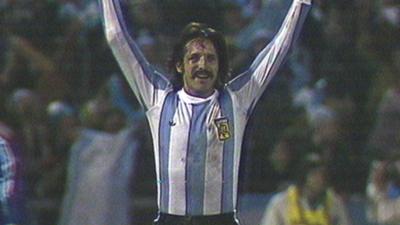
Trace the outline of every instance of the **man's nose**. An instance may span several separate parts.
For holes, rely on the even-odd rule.
[[[199,69],[200,68],[205,68],[206,64],[206,60],[204,56],[200,57],[200,58],[198,62]]]

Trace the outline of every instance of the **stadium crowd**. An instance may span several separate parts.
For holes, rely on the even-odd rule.
[[[10,178],[3,171],[5,159],[1,156],[0,186],[6,178],[15,180],[9,195],[18,196],[15,210],[5,210],[9,201],[7,193],[1,192],[0,224],[52,225],[56,224],[137,225],[150,224],[156,205],[156,185],[151,141],[144,115],[123,77],[104,38],[97,0],[1,0],[0,5],[0,137],[6,141],[16,160]],[[260,222],[267,204],[246,204],[246,199],[267,199],[275,193],[286,190],[297,179],[301,158],[311,152],[318,152],[326,163],[329,185],[346,207],[351,224],[400,224],[400,93],[400,2],[396,0],[314,0],[313,6],[297,45],[262,97],[251,118],[246,132],[240,180],[242,224],[253,225]],[[269,42],[279,27],[292,0],[163,0],[122,0],[134,30],[132,34],[149,62],[159,70],[168,73],[166,66],[173,43],[183,26],[192,21],[204,22],[224,32],[229,48],[232,78],[246,68],[261,48]],[[398,210],[388,213],[387,207]]]

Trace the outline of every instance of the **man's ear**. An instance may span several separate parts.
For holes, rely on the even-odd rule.
[[[177,62],[176,65],[176,70],[177,72],[182,74],[183,72],[183,64],[181,62]]]

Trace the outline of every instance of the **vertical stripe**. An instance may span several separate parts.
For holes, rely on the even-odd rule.
[[[15,186],[16,164],[16,160],[11,150],[6,142],[0,139],[1,143],[0,144],[1,153],[0,157],[1,163],[0,168],[1,166],[0,174],[2,178],[2,181],[3,185],[1,185],[0,199],[6,201],[7,201],[9,197],[13,194]]]
[[[239,170],[241,154],[241,147],[243,138],[243,134],[245,125],[246,124],[241,121],[236,120],[234,124],[238,127],[243,127],[237,132],[241,132],[240,137],[236,137],[235,141],[236,141],[234,149],[233,168],[233,182],[232,186],[233,192],[233,207],[234,211],[236,211],[237,201],[238,190],[239,174]]]
[[[160,180],[158,180],[158,185],[160,185],[160,210],[163,212],[168,212],[169,187],[168,180],[169,182],[168,170],[169,148],[171,129],[170,122],[175,114],[177,97],[175,92],[170,92],[166,97],[162,108],[159,129],[159,163],[160,167],[159,168]]]
[[[148,122],[150,127],[152,139],[153,141],[153,150],[155,167],[156,175],[157,193],[157,202],[158,210],[160,209],[160,205],[161,201],[160,200],[161,195],[160,188],[160,184],[161,183],[157,182],[161,180],[160,169],[160,153],[159,155],[160,149],[159,143],[160,123],[160,112],[162,109],[161,107],[157,107],[157,110],[153,110],[149,111],[146,113],[147,119]]]
[[[221,208],[222,213],[231,212],[234,210],[233,205],[233,198],[234,200],[233,192],[234,160],[234,140],[235,136],[234,132],[235,126],[234,128],[234,123],[233,106],[231,97],[225,89],[221,94],[219,98],[221,108],[222,116],[227,117],[229,126],[231,133],[231,138],[225,141],[223,148],[223,173],[222,194],[221,201],[222,210]]]
[[[213,214],[217,214],[221,212],[221,203],[222,181],[223,148],[224,142],[217,139],[218,132],[215,123],[215,119],[221,118],[220,109],[219,104],[214,104],[214,109],[210,111],[210,123],[207,132],[207,155],[205,169],[204,197],[204,214],[209,215]]]
[[[127,43],[129,44],[130,50],[131,50],[141,66],[141,67],[144,72],[144,74],[149,81],[151,81],[155,88],[162,89],[166,89],[169,83],[160,73],[155,71],[152,67],[150,63],[146,60],[143,54],[140,50],[140,49],[137,45],[132,39],[130,35],[130,31],[125,22],[120,3],[120,0],[112,0],[119,26],[121,29],[123,33]]]
[[[299,19],[298,17],[297,22],[295,26],[294,34],[292,40],[292,44],[289,46],[293,46],[295,41],[297,40],[301,30],[302,30],[303,25],[306,18],[309,10],[310,10],[311,6],[310,5],[306,5],[302,4],[298,7],[301,7],[299,14],[300,14]]]
[[[193,105],[193,111],[191,121],[189,143],[188,147],[187,166],[187,201],[187,214],[192,215],[203,215],[204,184],[205,166],[207,151],[207,135],[206,131],[207,117],[210,106],[209,102],[205,103],[196,105]]]
[[[169,186],[170,184],[169,193],[169,206],[168,213],[176,215],[186,215],[186,165],[187,152],[188,140],[190,128],[190,122],[192,115],[192,108],[191,104],[187,104],[179,100],[177,106],[177,110],[173,119],[172,123],[171,134],[170,140],[169,163]]]

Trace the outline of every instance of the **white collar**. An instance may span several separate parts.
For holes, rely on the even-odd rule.
[[[199,104],[204,103],[211,100],[216,99],[218,98],[219,92],[216,90],[214,90],[213,94],[208,97],[205,98],[193,96],[189,94],[182,88],[182,89],[178,91],[178,95],[181,100],[186,103],[193,104]]]

